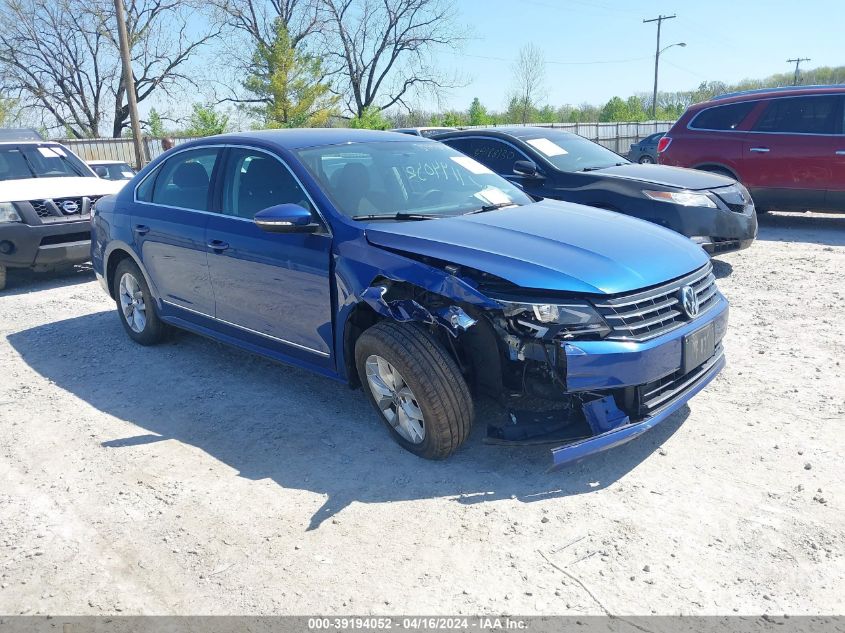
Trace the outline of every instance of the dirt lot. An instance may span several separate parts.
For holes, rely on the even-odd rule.
[[[732,303],[727,370],[680,414],[632,444],[558,473],[546,474],[546,449],[483,446],[481,423],[462,452],[443,464],[419,461],[393,444],[360,392],[298,370],[275,365],[186,333],[157,348],[140,348],[126,338],[111,304],[86,268],[54,276],[12,274],[0,308],[0,613],[104,614],[438,613],[794,614],[845,613],[845,484],[843,479],[845,415],[845,216],[763,216],[759,241],[748,251],[718,258],[720,285]]]

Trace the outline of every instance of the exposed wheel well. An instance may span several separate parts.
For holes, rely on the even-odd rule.
[[[132,257],[127,252],[121,249],[117,249],[110,254],[106,264],[105,277],[110,296],[114,297],[113,289],[114,285],[114,275],[118,265],[119,265],[122,260]]]
[[[485,320],[481,312],[463,304],[462,308],[478,322],[454,339],[439,326],[430,326],[432,334],[440,340],[446,350],[458,363],[471,389],[497,393],[501,391],[501,364],[498,340],[491,325]],[[361,386],[355,363],[355,346],[359,337],[366,329],[387,318],[362,301],[354,307],[344,326],[344,363],[350,385],[354,387]],[[414,299],[425,307],[440,303],[451,304],[455,302],[407,283],[378,279],[373,281],[372,286],[383,285],[390,287],[386,299]]]

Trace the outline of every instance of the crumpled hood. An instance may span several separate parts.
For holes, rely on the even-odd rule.
[[[55,178],[31,178],[16,180],[0,181],[0,201],[23,201],[56,198],[84,196],[99,196],[117,193],[127,181],[111,181],[95,177],[57,177]]]
[[[658,284],[686,274],[706,264],[709,258],[702,249],[683,236],[662,227],[617,213],[553,200],[546,200],[533,204],[472,215],[434,220],[395,222],[372,222],[365,229],[367,241],[378,246],[431,257],[480,270],[509,281],[523,288],[597,294],[612,294],[631,291]]]
[[[683,189],[696,190],[711,189],[728,186],[734,183],[732,179],[721,175],[699,170],[660,165],[632,163],[605,168],[591,173],[598,175],[636,181],[649,184]]]

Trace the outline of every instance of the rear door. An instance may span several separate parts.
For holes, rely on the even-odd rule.
[[[826,193],[825,206],[828,210],[845,212],[845,95],[839,95],[841,115],[839,132],[834,138],[834,146],[832,176],[831,182]]]
[[[188,311],[179,315],[192,320],[197,313],[204,316],[213,316],[214,306],[206,254],[205,229],[212,203],[211,184],[223,148],[218,147],[204,147],[179,152],[168,159],[138,186],[131,214],[131,219],[136,249],[161,298],[165,303],[165,311],[174,307]]]
[[[255,337],[256,344],[318,364],[329,365],[332,346],[332,323],[330,269],[331,236],[327,227],[321,232],[310,234],[286,234],[265,232],[254,223],[255,213],[282,203],[294,203],[309,209],[318,218],[316,207],[298,180],[284,162],[275,155],[259,148],[228,148],[225,165],[221,170],[222,192],[221,213],[212,216],[206,228],[209,267],[215,298],[215,315],[221,328],[235,328],[240,334]]]
[[[841,97],[834,95],[813,95],[809,96],[781,97],[764,100],[746,137],[743,155],[744,168],[744,183],[751,189],[757,204],[763,208],[810,209],[823,207],[827,190],[834,185],[834,167],[838,141],[841,145]]]

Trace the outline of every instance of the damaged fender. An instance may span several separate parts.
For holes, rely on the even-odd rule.
[[[462,308],[452,305],[431,311],[414,300],[408,299],[389,301],[385,300],[384,296],[388,288],[384,286],[371,286],[361,293],[361,299],[381,315],[392,319],[398,322],[409,322],[414,321],[439,326],[445,329],[451,336],[456,337],[477,323],[475,319],[471,318]]]

